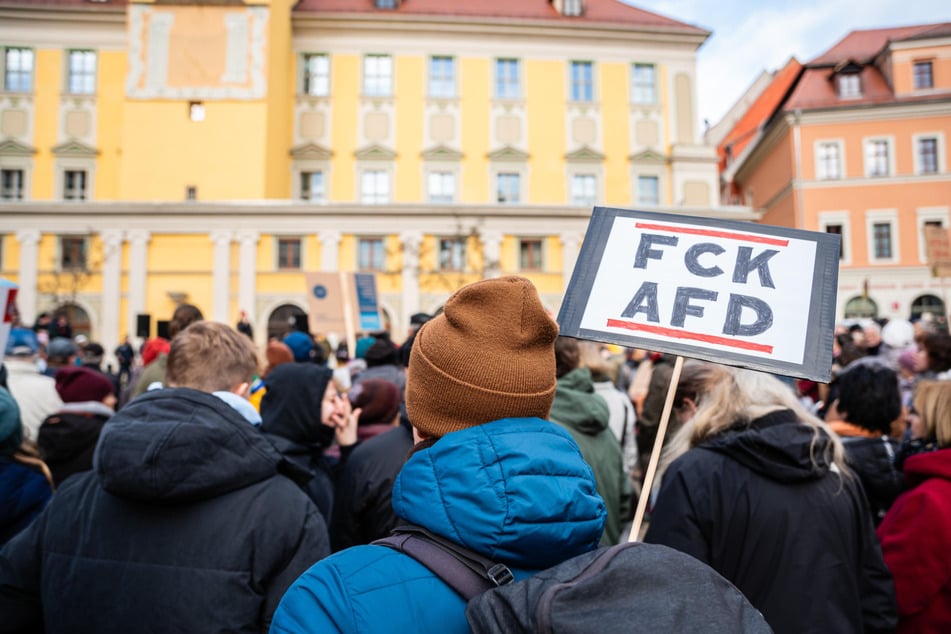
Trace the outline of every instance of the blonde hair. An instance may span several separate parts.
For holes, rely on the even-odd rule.
[[[595,381],[602,381],[609,380],[613,382],[616,377],[616,366],[603,356],[601,345],[596,342],[585,340],[579,340],[579,345],[580,367],[585,367],[589,369]]]
[[[778,379],[765,373],[702,362],[690,362],[690,372],[677,384],[681,386],[686,378],[697,386],[697,412],[691,420],[685,423],[669,442],[662,455],[657,477],[658,487],[662,475],[672,462],[692,448],[736,425],[747,425],[768,413],[784,409],[793,410],[800,423],[812,428],[814,433],[810,454],[811,461],[818,465],[817,443],[824,434],[830,441],[823,450],[824,462],[834,464],[841,474],[851,474],[844,459],[844,450],[841,442],[825,423],[813,415],[801,404],[792,390]]]
[[[250,383],[258,369],[259,363],[256,351],[248,338],[224,324],[207,321],[197,321],[188,326],[173,338],[167,359],[165,383],[170,387],[186,387],[206,392],[227,391],[244,382]]]
[[[945,381],[921,381],[915,391],[914,406],[918,413],[926,437],[936,437],[939,447],[944,448],[951,446],[951,382]]]

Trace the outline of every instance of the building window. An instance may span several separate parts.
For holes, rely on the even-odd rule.
[[[917,146],[919,173],[924,174],[935,174],[939,172],[938,159],[938,139],[931,136],[917,139]]]
[[[325,198],[324,175],[322,171],[301,172],[301,185],[300,196],[302,200],[314,202],[324,202]]]
[[[451,98],[455,96],[455,83],[454,60],[452,57],[444,56],[433,56],[430,61],[429,92],[430,97],[437,98]]]
[[[633,65],[632,74],[631,97],[633,103],[638,104],[652,104],[656,103],[656,79],[655,66],[651,64],[640,64],[638,63]]]
[[[873,139],[866,141],[865,147],[866,157],[866,175],[872,177],[888,176],[890,172],[889,142],[884,139]]]
[[[87,268],[87,241],[85,237],[81,236],[62,236],[60,239],[60,270],[83,270]]]
[[[4,89],[8,92],[30,92],[32,88],[34,54],[32,49],[11,47],[4,49]]]
[[[303,90],[304,94],[314,96],[325,96],[329,95],[329,76],[330,70],[329,57],[325,54],[308,54],[304,56],[304,63]]]
[[[453,203],[455,195],[455,175],[451,172],[430,172],[428,176],[428,195],[430,203]]]
[[[365,96],[376,97],[387,97],[392,95],[392,60],[390,56],[386,55],[367,55],[364,59],[364,83],[363,90]]]
[[[933,78],[933,70],[931,61],[919,61],[913,63],[913,83],[914,89],[928,89],[934,87]]]
[[[283,237],[278,239],[277,249],[278,253],[277,265],[278,269],[285,270],[301,270],[301,239],[296,237]]]
[[[825,232],[831,234],[838,235],[840,238],[840,252],[839,257],[840,261],[845,259],[845,255],[844,251],[845,247],[845,243],[843,237],[843,224],[829,224],[825,226]]]
[[[364,170],[361,176],[361,199],[363,204],[385,204],[389,202],[389,177],[386,170]]]
[[[360,238],[358,241],[358,270],[363,271],[382,271],[385,267],[385,259],[384,238]]]
[[[519,242],[519,264],[520,270],[527,271],[541,271],[543,268],[543,239],[531,238],[533,239],[521,239]]]
[[[70,94],[94,94],[96,81],[96,52],[88,50],[70,50],[68,61],[68,84],[67,89]]]
[[[582,0],[563,0],[562,4],[563,10],[562,8],[563,15],[571,17],[582,15]]]
[[[514,59],[498,59],[496,62],[496,98],[501,99],[517,99],[520,95],[519,64],[518,60]]]
[[[637,198],[639,204],[650,205],[659,205],[660,201],[659,190],[659,176],[638,176],[637,183],[638,187]]]
[[[63,200],[72,201],[84,201],[87,197],[87,172],[84,170],[66,170],[64,173],[63,186]]]
[[[873,224],[873,249],[874,259],[891,259],[893,256],[892,241],[892,227],[891,223],[885,222],[877,222]]]
[[[596,198],[596,177],[592,174],[577,174],[572,176],[571,187],[571,200],[573,205],[588,206],[594,205]]]
[[[465,267],[466,245],[466,238],[458,237],[453,238],[443,238],[439,240],[439,269],[445,271],[463,271]]]
[[[846,74],[841,74],[837,76],[837,81],[839,97],[845,99],[858,98],[862,96],[861,81],[859,73],[848,73]]]
[[[818,144],[817,152],[816,171],[817,178],[820,180],[833,180],[841,178],[841,166],[840,147],[837,142],[823,142]]]
[[[498,203],[507,204],[518,204],[520,201],[520,173],[498,173],[496,181],[497,199]]]
[[[593,66],[591,62],[577,61],[571,61],[571,70],[570,97],[572,101],[581,102],[591,102],[593,99]]]
[[[24,171],[19,169],[2,169],[0,173],[0,199],[7,200],[23,200],[24,178]]]
[[[375,0],[375,4],[376,8],[381,9],[396,9],[398,6],[398,0]]]

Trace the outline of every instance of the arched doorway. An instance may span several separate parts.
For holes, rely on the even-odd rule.
[[[911,305],[911,314],[910,319],[913,321],[920,319],[926,313],[930,313],[934,319],[935,323],[942,327],[945,326],[947,317],[944,300],[932,294],[923,294],[914,299]]]
[[[92,331],[90,318],[86,310],[77,304],[73,303],[68,303],[58,306],[53,313],[54,324],[59,315],[65,315],[72,330],[72,336],[83,335],[89,338]]]
[[[281,339],[288,333],[296,327],[297,320],[302,317],[306,318],[306,312],[296,305],[292,304],[282,304],[274,309],[268,317],[267,327],[268,339],[274,338]]]
[[[859,296],[849,299],[845,306],[845,313],[844,317],[847,319],[878,318],[878,308],[876,303],[868,297]]]

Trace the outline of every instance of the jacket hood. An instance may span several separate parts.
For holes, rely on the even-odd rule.
[[[935,451],[917,454],[909,457],[904,461],[904,473],[908,486],[914,486],[925,480],[932,478],[940,478],[951,482],[951,449],[940,449]]]
[[[61,411],[48,417],[40,428],[38,434],[38,440],[44,461],[55,462],[69,459],[89,449],[95,445],[100,435],[101,431],[109,416],[91,412],[84,412],[76,410],[66,411]]]
[[[597,547],[602,534],[606,515],[605,505],[597,492],[593,474],[570,435],[555,424],[536,418],[515,418],[496,421],[447,434],[432,446],[416,451],[403,467],[393,486],[392,503],[397,515],[407,521],[417,524],[496,561],[531,570],[544,568]]]
[[[826,450],[830,448],[832,441],[822,430],[817,437],[813,428],[801,423],[793,411],[782,409],[768,414],[753,421],[748,425],[738,425],[702,443],[698,447],[726,455],[762,476],[784,483],[802,482],[822,478],[832,467],[826,457]]]
[[[592,436],[596,436],[608,427],[610,416],[609,406],[603,397],[596,393],[589,368],[577,368],[558,378],[554,400],[551,409],[550,418],[581,433]]]
[[[227,404],[213,395],[187,388],[168,388],[145,393],[138,397],[117,413],[103,428],[94,456],[94,470],[104,490],[121,497],[153,501],[193,501],[215,497],[270,477],[285,469],[282,457],[260,432]]]
[[[311,363],[287,363],[274,368],[265,379],[267,390],[261,401],[262,432],[291,441],[290,447],[296,445],[315,450],[320,450],[329,446],[334,438],[334,429],[321,423],[322,402],[333,373],[329,368]]]

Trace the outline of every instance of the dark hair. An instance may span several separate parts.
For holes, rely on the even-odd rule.
[[[888,434],[892,423],[901,413],[901,399],[897,374],[894,370],[880,363],[867,363],[861,362],[853,364],[846,370],[839,374],[835,381],[838,391],[838,410],[846,421],[872,431]]]
[[[204,319],[200,309],[190,304],[180,304],[175,310],[169,324],[168,329],[169,340],[172,339],[191,324]]]
[[[560,378],[569,372],[579,367],[580,361],[580,352],[578,340],[574,338],[565,336],[558,336],[555,341],[554,347],[555,351],[556,371],[556,378]]]
[[[935,372],[942,372],[951,369],[951,335],[944,333],[934,332],[926,335],[921,341],[921,345],[928,354],[928,370]]]

